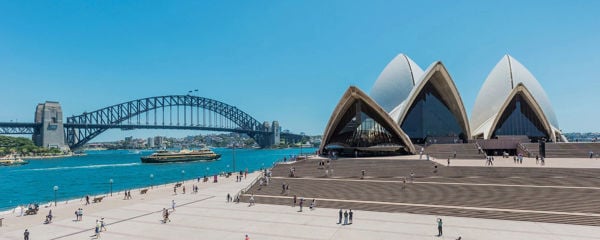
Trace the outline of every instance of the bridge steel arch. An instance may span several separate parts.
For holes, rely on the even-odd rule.
[[[113,128],[129,129],[138,128],[186,129],[190,129],[222,131],[245,133],[251,137],[262,147],[267,147],[265,140],[272,133],[261,123],[250,115],[234,106],[212,99],[197,96],[185,95],[171,95],[167,96],[162,96],[143,98],[122,103],[67,118],[67,123],[64,124],[67,144],[73,149],[79,148],[92,139],[108,129]],[[171,117],[172,106],[179,106],[190,107],[190,113],[192,120],[192,125],[188,126],[180,126],[178,121],[176,126],[170,124],[166,126],[164,121],[162,121],[162,125],[158,124],[156,119],[157,109],[163,108],[163,120],[167,107]],[[236,125],[227,128],[219,127],[193,126],[193,108],[198,109],[204,109],[222,116],[229,120]],[[137,125],[123,124],[125,121],[130,120],[138,115],[138,120]],[[154,109],[154,125],[149,124],[148,113]],[[139,121],[139,115],[146,113],[146,125],[142,125]],[[177,113],[179,116],[179,109]]]

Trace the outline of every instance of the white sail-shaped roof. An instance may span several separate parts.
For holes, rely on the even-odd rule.
[[[398,54],[384,69],[379,76],[371,90],[369,95],[376,102],[387,112],[391,111],[407,98],[410,92],[424,73],[423,71],[414,61],[404,54]]]
[[[346,112],[352,110],[350,109],[356,101],[360,101],[363,105],[363,107],[372,110],[374,119],[378,119],[380,124],[389,130],[391,134],[400,139],[405,148],[408,153],[414,154],[416,153],[415,148],[407,134],[402,131],[398,124],[372,99],[361,90],[354,86],[350,86],[344,94],[337,105],[332,114],[325,129],[319,151],[322,153],[326,146],[332,142],[330,141],[336,130],[340,125]]]
[[[518,95],[522,96],[524,101],[530,106],[541,123],[545,131],[548,135],[554,142],[556,138],[555,131],[550,124],[547,118],[543,113],[541,107],[531,93],[523,83],[518,83],[515,87],[511,92],[504,103],[503,103],[498,112],[490,122],[489,126],[484,133],[484,138],[488,138],[492,136],[493,132],[497,127],[503,112],[505,111],[512,100],[514,98]]]
[[[391,111],[390,110],[390,115],[398,124],[402,124],[410,109],[417,97],[428,83],[434,84],[438,90],[443,100],[447,105],[450,111],[454,116],[465,134],[467,139],[470,138],[470,130],[467,116],[462,99],[449,73],[441,61],[438,61],[431,64],[418,80],[416,85],[409,93],[405,100]]]
[[[487,135],[494,124],[493,123],[506,101],[510,101],[509,97],[515,88],[520,84],[526,87],[541,109],[545,117],[552,126],[553,129],[559,129],[557,120],[554,111],[547,95],[540,84],[532,74],[518,61],[509,55],[505,55],[498,63],[490,73],[484,83],[476,99],[471,116],[470,124],[473,131],[471,136],[476,136]]]

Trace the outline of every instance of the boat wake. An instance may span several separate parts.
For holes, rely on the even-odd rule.
[[[97,168],[116,167],[126,167],[139,165],[142,163],[126,163],[124,164],[103,164],[97,165],[81,166],[61,167],[41,168],[30,169],[26,169],[18,170],[19,171],[54,171],[59,170],[80,169],[93,169]]]

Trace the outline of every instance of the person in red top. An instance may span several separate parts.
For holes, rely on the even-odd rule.
[[[250,240],[249,236],[246,234],[245,236],[245,240]]]

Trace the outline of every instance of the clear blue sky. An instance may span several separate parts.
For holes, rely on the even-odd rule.
[[[331,112],[348,86],[355,85],[368,92],[385,65],[398,53],[406,53],[424,69],[435,60],[443,61],[457,85],[469,115],[479,90],[487,75],[504,54],[509,53],[527,67],[543,85],[554,106],[561,129],[566,132],[599,130],[597,104],[600,87],[600,1],[306,1],[17,1],[1,0],[0,5],[0,102],[0,121],[33,121],[36,103],[48,100],[60,101],[67,116],[142,97],[186,93],[191,89],[199,89],[199,95],[235,105],[261,121],[279,120],[285,129],[312,134],[321,134]],[[116,139],[127,135],[148,136],[163,133],[159,131],[126,131],[113,130],[102,135],[94,141]],[[175,135],[190,135],[195,133],[179,130]]]

